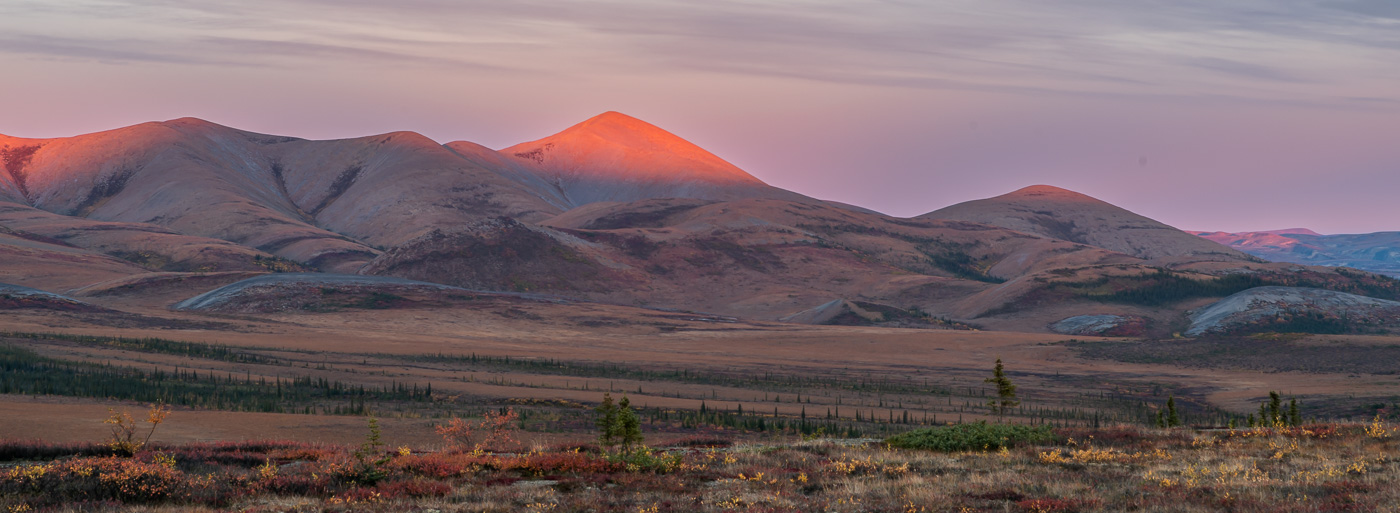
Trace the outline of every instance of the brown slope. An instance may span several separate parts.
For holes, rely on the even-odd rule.
[[[922,215],[917,219],[943,219],[976,222],[1094,246],[1150,260],[1179,258],[1247,261],[1254,260],[1245,254],[1088,196],[1052,186],[1036,185],[993,198],[964,202]]]
[[[256,271],[288,265],[287,260],[280,261],[270,254],[223,240],[179,234],[168,228],[153,224],[98,221],[77,217],[61,215],[14,203],[0,202],[0,232],[7,232],[36,240],[43,240],[87,249],[120,258],[154,270],[171,271]]]
[[[243,132],[188,118],[161,123],[146,123],[125,128],[80,136],[45,140],[29,161],[23,181],[28,205],[55,213],[101,221],[157,224],[181,234],[225,240],[324,268],[345,265],[356,267],[373,256],[373,250],[340,235],[315,227],[299,217],[297,209],[282,193],[266,162],[247,149],[255,143]]]
[[[88,250],[64,245],[58,241],[46,241],[0,228],[0,278],[0,282],[29,287],[61,294],[73,289],[104,281],[146,273],[146,269],[129,262]]]
[[[651,124],[617,112],[606,112],[551,136],[502,149],[500,153],[561,192],[572,207],[597,202],[627,202],[653,198],[693,198],[719,200],[750,198],[769,198],[808,202],[817,201],[795,193],[769,186],[746,172],[703,149]]]
[[[724,202],[671,198],[624,203],[596,203],[575,209],[535,226],[506,222],[427,237],[391,250],[367,267],[364,272],[487,289],[544,292],[611,302],[705,311],[761,319],[778,319],[840,297],[886,303],[901,308],[917,307],[941,315],[957,310],[959,301],[998,286],[1000,280],[1049,268],[1138,261],[1133,258],[1082,245],[966,222],[903,220],[824,205],[763,199]]]
[[[552,216],[564,210],[530,188],[503,175],[494,163],[468,158],[421,135],[410,132],[397,132],[378,136],[332,141],[293,141],[278,145],[277,151],[269,151],[278,164],[289,198],[318,225],[378,246],[393,246],[435,229],[444,229],[500,215],[534,221]]]
[[[536,220],[561,211],[520,184],[468,160],[418,134],[402,132],[348,140],[312,141],[246,132],[187,118],[74,137],[44,140],[3,139],[0,144],[8,157],[23,149],[24,159],[8,158],[24,165],[7,165],[5,174],[13,188],[0,181],[0,192],[16,189],[24,203],[55,213],[97,220],[161,225],[177,233],[226,240],[328,270],[353,271],[378,254],[371,246],[391,246],[431,230],[503,214]]]

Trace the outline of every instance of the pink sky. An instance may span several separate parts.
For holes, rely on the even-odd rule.
[[[1400,4],[1378,0],[1125,3],[1110,0],[893,2],[467,2],[443,0],[211,0],[196,3],[170,0],[12,0],[0,4],[1,133],[34,138],[76,134],[189,115],[248,130],[311,138],[348,137],[411,129],[440,141],[469,140],[497,148],[547,135],[606,110],[616,110],[652,122],[710,150],[773,185],[906,217],[1041,182],[1078,190],[1185,229],[1244,231],[1302,226],[1326,233],[1400,230],[1400,25]]]

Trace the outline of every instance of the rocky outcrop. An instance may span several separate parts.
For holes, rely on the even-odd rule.
[[[1385,329],[1400,326],[1400,302],[1385,300],[1321,289],[1290,287],[1257,287],[1234,294],[1220,301],[1190,313],[1191,324],[1185,335],[1194,336],[1213,334],[1276,331],[1318,332],[1328,333]]]
[[[1048,328],[1057,333],[1084,336],[1140,336],[1146,333],[1146,319],[1137,316],[1106,314],[1098,315],[1082,315],[1066,318],[1051,324]]]

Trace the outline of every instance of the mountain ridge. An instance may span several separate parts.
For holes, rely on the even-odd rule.
[[[194,118],[146,123],[94,134],[45,140],[0,138],[0,229],[0,250],[23,268],[19,285],[63,284],[58,292],[106,283],[152,288],[141,304],[158,304],[158,295],[196,289],[245,273],[305,271],[397,277],[490,291],[542,293],[582,301],[682,310],[774,321],[825,306],[837,297],[934,330],[976,324],[1035,331],[1078,313],[1143,319],[1143,326],[1171,326],[1185,308],[1230,290],[1228,276],[1251,275],[1250,284],[1300,284],[1394,296],[1391,285],[1330,269],[1270,264],[1086,195],[1044,184],[940,209],[915,218],[898,218],[773,187],[703,149],[649,123],[610,111],[543,139],[495,150],[465,140],[441,144],[411,130],[323,141],[248,132]],[[1175,289],[1198,294],[1155,299]]]

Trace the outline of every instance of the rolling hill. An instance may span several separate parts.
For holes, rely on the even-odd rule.
[[[1175,259],[1211,259],[1247,261],[1252,259],[1240,252],[1193,236],[1185,232],[1086,195],[1051,186],[1035,185],[993,198],[964,202],[925,214],[918,218],[957,220],[981,223],[1098,247],[1148,260]]]
[[[208,289],[267,272],[316,272],[406,279],[482,291],[543,294],[573,300],[711,313],[761,321],[796,320],[930,328],[968,327],[1044,331],[1061,320],[1086,315],[1134,319],[1135,333],[1182,323],[1185,311],[1248,288],[1266,285],[1312,287],[1395,299],[1400,286],[1377,277],[1325,268],[1269,263],[1079,193],[1038,185],[904,219],[778,189],[670,132],[611,111],[539,140],[496,151],[464,140],[442,145],[410,131],[326,142],[253,133],[186,118],[58,139],[0,138],[0,249],[9,258],[0,281],[61,294],[80,292],[114,306],[167,307]],[[278,291],[278,302],[324,305],[312,274],[305,285]]]

